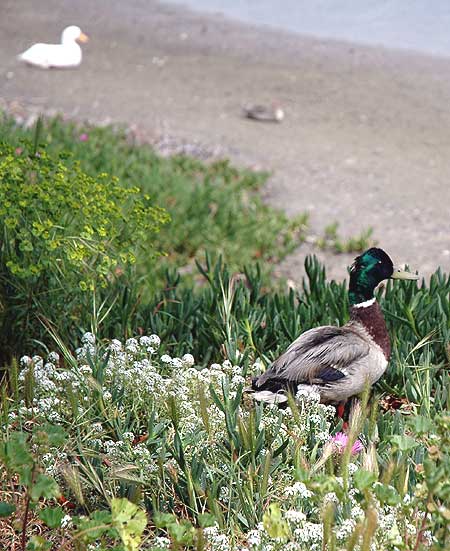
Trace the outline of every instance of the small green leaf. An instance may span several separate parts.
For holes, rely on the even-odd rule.
[[[393,435],[390,439],[393,445],[400,451],[408,451],[413,449],[418,446],[418,442],[413,438],[409,436],[405,435]]]
[[[63,517],[65,513],[61,507],[47,507],[49,508],[42,509],[39,513],[39,517],[48,527],[53,529],[61,527],[61,522]]]
[[[374,491],[376,496],[382,505],[386,504],[390,506],[395,506],[399,504],[401,500],[400,496],[396,489],[393,486],[381,484],[375,484]]]
[[[33,463],[33,459],[28,450],[26,433],[16,432],[11,434],[9,440],[2,446],[0,446],[0,457],[2,457],[9,469],[20,473],[20,468],[24,466],[30,467]]]
[[[33,535],[29,540],[27,547],[26,546],[27,551],[46,551],[52,548],[52,543],[46,540],[43,536]]]
[[[417,435],[426,434],[430,432],[433,425],[431,419],[425,417],[420,415],[418,415],[410,418],[408,423]]]
[[[50,446],[54,447],[58,447],[63,445],[67,439],[67,435],[65,431],[62,427],[58,425],[54,425],[47,423],[41,429],[46,432],[48,436],[48,441]]]
[[[145,511],[141,509],[136,505],[132,503],[125,498],[112,498],[111,505],[112,523],[118,532],[126,550],[127,551],[137,551],[140,545],[142,534],[147,524],[147,517]]]
[[[167,529],[170,536],[177,544],[186,546],[190,546],[193,544],[195,533],[195,529],[189,520],[183,520],[178,523],[168,525]]]
[[[16,508],[14,504],[6,503],[8,502],[1,501],[0,504],[0,517],[7,517],[11,515],[11,514],[15,512]]]
[[[111,513],[108,511],[94,511],[89,518],[83,517],[77,517],[73,519],[74,524],[76,525],[78,534],[83,533],[82,540],[86,543],[93,542],[106,534],[110,535],[113,537],[117,537],[117,531],[111,528]]]
[[[198,515],[198,523],[201,528],[210,527],[214,526],[216,522],[216,518],[213,514],[209,513],[202,513]]]
[[[33,485],[31,489],[31,496],[32,500],[37,501],[42,497],[47,499],[57,497],[60,495],[60,491],[58,485],[54,479],[46,475],[40,474],[36,477],[36,481]]]
[[[357,489],[363,491],[373,486],[374,483],[377,479],[376,475],[372,472],[365,470],[360,469],[355,473],[354,478],[354,482]]]
[[[264,528],[271,538],[279,538],[282,540],[286,540],[290,535],[290,529],[287,521],[282,518],[282,514],[279,505],[273,502],[263,516],[263,522]]]
[[[169,524],[174,524],[178,521],[177,520],[175,515],[170,513],[162,513],[158,512],[156,513],[155,513],[153,518],[153,522],[157,528],[166,528]]]

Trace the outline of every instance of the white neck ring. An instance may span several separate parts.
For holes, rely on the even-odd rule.
[[[351,306],[354,308],[366,308],[372,306],[375,302],[375,297],[373,297],[373,298],[363,302],[353,305]]]

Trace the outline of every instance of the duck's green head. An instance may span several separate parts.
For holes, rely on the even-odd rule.
[[[417,275],[394,268],[392,261],[388,255],[380,248],[371,248],[356,258],[350,270],[350,276],[349,297],[351,305],[362,303],[373,298],[373,293],[376,286],[382,281],[389,278],[396,279],[418,279]]]

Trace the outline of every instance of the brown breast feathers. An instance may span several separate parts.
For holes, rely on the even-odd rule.
[[[352,321],[362,324],[374,341],[374,342],[380,346],[383,351],[385,358],[389,360],[391,349],[390,340],[383,315],[380,307],[376,300],[372,305],[365,307],[350,306],[350,316]]]

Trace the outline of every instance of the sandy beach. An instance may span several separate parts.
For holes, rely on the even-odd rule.
[[[63,112],[74,119],[134,125],[151,140],[166,135],[181,141],[201,143],[228,156],[237,164],[269,170],[273,173],[263,193],[267,201],[293,215],[306,211],[310,214],[311,234],[321,236],[326,225],[338,220],[342,236],[354,236],[370,226],[374,228],[374,239],[399,263],[406,262],[426,276],[439,266],[450,272],[450,59],[303,37],[278,30],[241,24],[218,16],[208,16],[146,0],[76,0],[47,0],[37,5],[29,0],[3,0],[0,9],[0,101],[13,111],[22,109],[31,112]],[[85,48],[81,68],[70,71],[43,71],[20,64],[15,56],[36,41],[58,41],[61,30],[68,24],[77,24],[92,38]],[[241,106],[247,102],[279,102],[286,111],[285,121],[279,125],[258,123],[241,118]],[[304,258],[313,248],[306,243],[280,266],[279,272],[297,281],[301,276]],[[337,255],[321,252],[331,278],[344,278],[346,265],[354,255]]]

